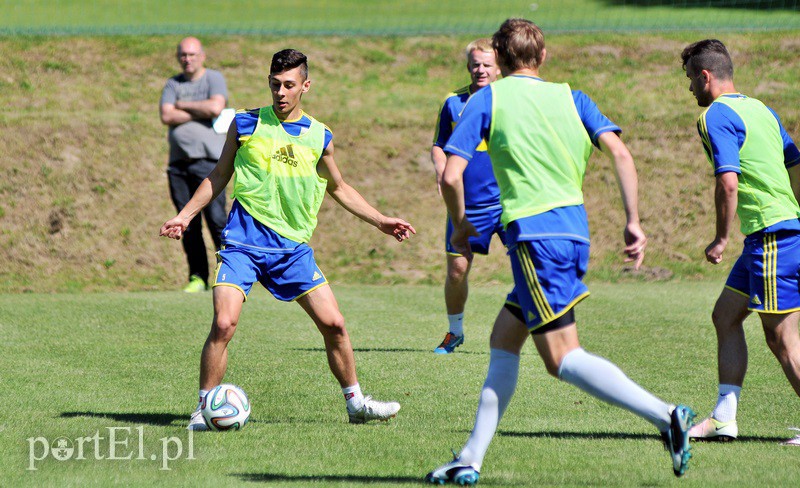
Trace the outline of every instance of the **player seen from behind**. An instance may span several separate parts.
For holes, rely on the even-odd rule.
[[[486,139],[499,187],[515,286],[495,321],[490,341],[490,361],[471,436],[455,459],[429,473],[425,479],[434,483],[474,484],[478,479],[485,453],[516,387],[521,348],[530,335],[550,374],[604,401],[626,409],[651,422],[660,431],[677,477],[685,474],[690,456],[687,432],[695,415],[689,407],[665,403],[635,383],[610,361],[586,352],[579,343],[574,312],[575,305],[590,293],[582,281],[589,259],[589,232],[582,191],[583,175],[594,144],[613,158],[627,220],[624,230],[626,259],[638,267],[644,258],[646,238],[639,224],[636,170],[630,153],[618,135],[619,128],[600,113],[594,102],[581,92],[571,90],[568,85],[543,81],[538,74],[547,54],[541,29],[525,19],[508,19],[492,37],[503,79],[472,95],[445,149],[448,157],[441,190],[454,225],[452,243],[456,249],[468,253],[468,238],[476,232],[465,213],[463,173],[481,139]]]

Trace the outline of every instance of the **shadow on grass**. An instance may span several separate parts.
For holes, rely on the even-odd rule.
[[[428,354],[432,353],[433,349],[423,349],[401,348],[354,348],[353,352],[388,352],[390,353],[405,352],[424,353]],[[292,351],[315,352],[325,352],[325,348],[293,348]],[[488,355],[488,352],[468,351],[463,351],[459,350],[456,354]]]
[[[183,414],[179,415],[167,413],[129,413],[107,412],[77,411],[72,412],[62,412],[59,417],[64,418],[88,417],[99,418],[107,418],[122,422],[127,422],[137,424],[143,424],[161,426],[168,426],[177,420],[188,421],[188,414]]]
[[[141,425],[170,426],[176,421],[183,426],[189,419],[189,413],[179,415],[166,413],[120,413],[104,412],[77,411],[73,412],[61,412],[60,418],[74,418],[81,417],[104,418]],[[319,419],[285,418],[278,418],[255,419],[251,417],[248,421],[249,424],[319,424]]]
[[[655,434],[645,434],[609,432],[529,432],[507,431],[499,431],[498,435],[506,437],[541,438],[568,439],[605,439],[628,440],[646,440],[653,439],[660,440],[659,436]],[[785,441],[788,437],[757,436],[740,436],[733,442],[738,443],[742,442],[759,443],[776,443]],[[697,442],[705,444],[723,444],[722,442],[705,440],[694,440],[693,443]]]
[[[338,475],[290,475],[274,473],[235,473],[230,475],[237,477],[242,481],[249,482],[303,482],[312,483],[327,482],[350,483],[414,483],[421,484],[423,477],[385,476]]]

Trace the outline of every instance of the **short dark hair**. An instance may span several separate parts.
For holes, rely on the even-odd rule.
[[[308,76],[308,70],[307,57],[301,52],[294,49],[284,49],[274,54],[272,58],[270,69],[270,75],[279,73],[299,67],[301,67],[301,71],[306,80]]]
[[[545,45],[543,32],[536,24],[528,20],[520,18],[508,18],[492,37],[492,42],[499,63],[507,69],[513,71],[525,68],[537,68],[542,64]]]
[[[714,39],[706,39],[691,44],[684,49],[681,55],[683,69],[690,65],[696,71],[706,70],[710,72],[720,79],[725,80],[732,80],[733,76],[733,64],[729,52],[725,46],[721,41]]]

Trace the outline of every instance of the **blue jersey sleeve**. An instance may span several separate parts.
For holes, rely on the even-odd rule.
[[[259,109],[251,109],[249,110],[239,111],[235,114],[234,121],[239,137],[252,135],[257,125],[259,116]]]
[[[698,121],[698,131],[701,138],[706,155],[714,167],[714,174],[716,175],[727,172],[734,172],[741,175],[739,152],[746,136],[746,129],[742,120],[734,110],[721,103],[715,103],[701,115]]]
[[[599,148],[598,141],[599,136],[606,132],[614,132],[620,134],[622,129],[601,113],[596,104],[588,95],[579,90],[572,90],[574,103],[581,120],[593,144]]]
[[[450,105],[454,97],[450,96],[444,101],[440,110],[437,120],[436,130],[433,143],[436,146],[444,148],[452,133],[454,119]]]
[[[488,140],[492,109],[492,99],[491,86],[480,89],[471,96],[465,106],[458,122],[444,149],[448,153],[460,156],[470,161],[479,145],[484,139]]]
[[[778,122],[783,143],[784,151],[784,162],[787,169],[800,163],[800,152],[794,142],[785,129],[782,124],[780,118],[772,108],[767,107],[774,116]]]

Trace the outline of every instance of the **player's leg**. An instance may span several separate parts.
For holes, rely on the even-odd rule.
[[[468,296],[468,276],[471,266],[471,260],[461,255],[447,254],[447,275],[445,283],[445,302],[448,315],[452,315],[463,314]],[[454,330],[451,325],[451,332]]]
[[[468,297],[468,277],[472,263],[472,257],[468,258],[458,253],[450,244],[450,240],[453,230],[452,223],[448,217],[446,224],[445,247],[447,255],[447,274],[445,282],[445,301],[448,317],[449,329],[443,340],[434,352],[438,354],[446,354],[451,353],[459,346],[464,343],[465,338],[463,324],[465,307]],[[494,210],[489,209],[467,211],[467,218],[475,227],[479,235],[470,237],[469,242],[473,254],[488,254],[490,244],[495,228],[495,223],[499,218]]]
[[[353,350],[344,320],[330,286],[325,284],[298,298],[297,302],[307,313],[312,319],[323,337],[329,366],[332,372],[342,388],[346,403],[350,423],[362,423],[372,420],[386,420],[395,417],[400,408],[399,402],[383,402],[377,401],[368,396],[364,396],[357,380]]]
[[[631,380],[615,365],[606,359],[589,353],[582,349],[579,342],[576,324],[573,322],[565,326],[542,334],[533,334],[534,343],[545,364],[548,373],[579,388],[589,394],[609,403],[626,409],[648,420],[662,432],[668,429],[671,421],[670,416],[671,406],[656,397]]]
[[[753,275],[766,285],[760,305],[753,308],[759,311],[767,343],[781,365],[787,378],[798,395],[800,395],[800,337],[798,333],[798,320],[800,316],[800,263],[800,233],[790,231],[786,232],[765,233],[760,240],[764,248],[764,265],[753,270]]]
[[[221,383],[226,371],[228,355],[227,346],[235,333],[244,300],[244,296],[241,289],[228,286],[218,286],[213,289],[214,314],[211,329],[201,352],[198,404],[189,421],[188,430],[207,431],[207,427],[200,411],[204,398],[208,391]]]
[[[733,385],[741,387],[747,371],[748,351],[743,326],[743,322],[750,313],[748,307],[749,297],[727,288],[722,291],[715,305],[712,315],[712,321],[715,328],[718,344],[718,375],[719,383]]]
[[[326,279],[316,263],[313,251],[309,246],[304,244],[296,247],[292,252],[270,254],[269,263],[259,281],[278,299],[284,301],[296,301],[312,319],[323,337],[329,366],[336,379],[343,388],[351,386],[357,383],[352,347],[339,306]]]
[[[201,356],[200,381],[200,389],[207,391],[221,383],[227,368],[227,346],[235,333],[244,301],[244,296],[241,290],[230,286],[218,286],[213,289],[214,314],[211,329],[204,345]]]
[[[593,355],[581,348],[578,339],[575,322],[567,326],[541,334],[534,334],[534,341],[549,373],[595,397],[613,405],[623,408],[649,421],[661,432],[666,448],[670,453],[675,476],[682,476],[688,467],[688,461],[691,456],[688,433],[695,413],[687,406],[667,404],[631,380],[614,364],[604,358]]]
[[[485,454],[515,390],[518,376],[520,352],[528,336],[528,331],[525,325],[518,317],[517,309],[506,305],[500,312],[495,322],[490,339],[490,364],[484,384],[481,391],[474,427],[468,440],[458,456],[452,461],[427,474],[426,480],[435,483],[451,482],[459,484],[473,484],[477,481]]]
[[[677,476],[684,474],[690,456],[687,431],[695,414],[687,407],[670,405],[656,397],[628,378],[616,365],[601,357],[590,354],[580,346],[574,314],[574,306],[589,293],[582,281],[589,259],[589,244],[580,241],[554,240],[519,242],[511,259],[516,283],[525,283],[526,294],[519,294],[521,307],[539,353],[549,373],[602,400],[625,409],[651,422],[661,432],[672,458],[674,471]]]
[[[761,313],[760,315],[768,346],[780,363],[787,378],[798,396],[800,396],[800,335],[798,331],[798,322],[800,318],[800,312],[793,312],[785,314],[773,314]]]
[[[206,426],[200,413],[203,399],[208,391],[221,383],[226,372],[228,355],[227,346],[235,332],[243,304],[252,286],[258,276],[259,258],[264,258],[235,247],[230,247],[217,252],[217,264],[213,294],[214,314],[211,329],[204,345],[201,355],[198,407],[192,415],[188,428],[192,430],[206,430]]]
[[[504,307],[500,312],[494,324],[490,339],[490,362],[486,378],[481,393],[475,423],[470,437],[460,455],[462,461],[473,466],[479,471],[490,442],[516,388],[521,350],[528,337],[528,331],[524,323],[508,309]]]
[[[324,285],[295,300],[312,319],[323,337],[329,366],[334,376],[342,388],[348,387],[357,383],[354,357],[348,333],[346,329],[344,320],[330,286]]]
[[[741,283],[734,278],[741,272],[745,272],[744,265],[737,262],[732,271],[726,287],[720,295],[712,313],[712,321],[716,330],[718,357],[718,393],[716,405],[710,416],[697,424],[689,432],[689,437],[697,439],[727,441],[735,439],[739,433],[736,418],[740,393],[746,373],[748,360],[748,353],[743,326],[743,322],[749,314],[748,307],[749,300],[748,285],[744,286],[744,291],[730,287],[733,283]],[[750,281],[745,277],[745,282]]]
[[[465,306],[468,296],[468,276],[472,261],[463,255],[452,253],[447,253],[447,273],[444,290],[449,329],[443,340],[434,352],[438,354],[447,354],[453,352],[455,348],[461,345],[464,341],[463,321]]]

